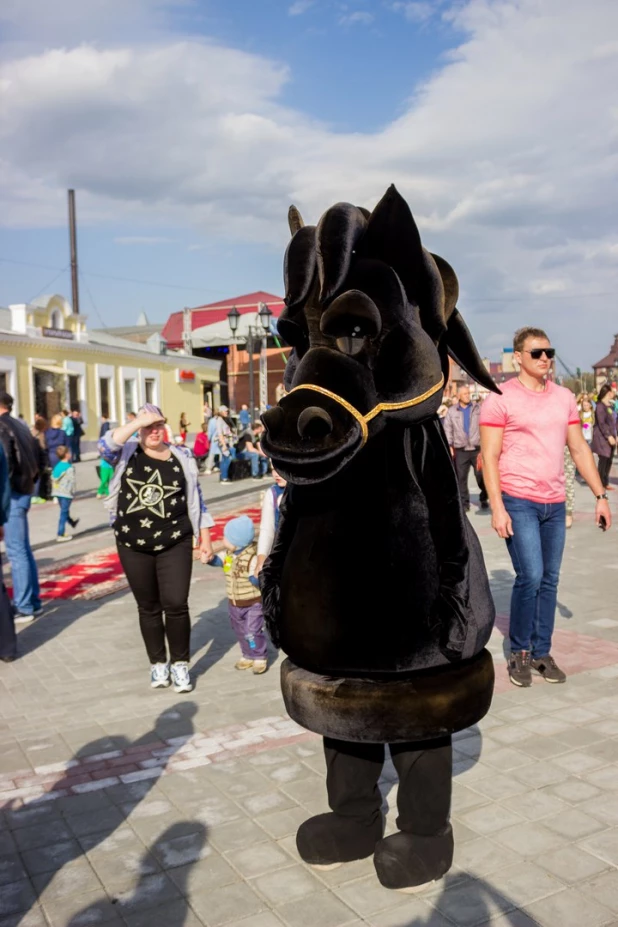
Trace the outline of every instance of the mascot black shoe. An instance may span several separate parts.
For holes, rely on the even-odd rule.
[[[287,395],[262,417],[266,430],[261,446],[288,481],[275,544],[261,574],[265,620],[273,642],[288,654],[282,666],[282,690],[288,712],[297,723],[324,736],[330,812],[305,821],[297,835],[298,853],[309,864],[326,867],[373,855],[378,878],[386,887],[410,891],[442,877],[452,864],[453,840],[449,819],[452,783],[451,735],[479,721],[489,709],[493,690],[493,662],[486,648],[495,615],[479,542],[463,511],[449,449],[437,414],[451,357],[476,381],[496,392],[457,307],[458,283],[450,264],[423,249],[411,211],[392,186],[372,212],[342,202],[330,208],[316,226],[304,226],[296,209],[290,209],[291,240],[285,256],[286,307],[279,321],[280,334],[293,348],[286,370]],[[397,833],[384,838],[379,781],[387,744],[399,778]]]

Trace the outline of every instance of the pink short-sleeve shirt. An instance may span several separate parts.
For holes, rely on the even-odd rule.
[[[490,394],[481,407],[480,425],[504,429],[502,452],[499,461],[501,491],[516,497],[542,503],[561,502],[565,500],[564,452],[569,424],[580,424],[574,396],[569,390],[547,381],[545,391],[537,392],[524,387],[516,377],[499,386],[503,395]]]

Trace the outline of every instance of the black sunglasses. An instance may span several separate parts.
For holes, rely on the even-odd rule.
[[[531,358],[537,360],[541,359],[542,355],[545,354],[548,360],[552,360],[554,357],[556,352],[555,348],[549,348],[545,349],[544,348],[540,349],[534,349],[525,352],[530,354]]]

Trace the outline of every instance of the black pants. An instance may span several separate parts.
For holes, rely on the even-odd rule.
[[[17,649],[17,641],[14,622],[14,615],[13,610],[2,576],[2,561],[0,556],[0,659],[12,660],[16,655]]]
[[[449,825],[452,784],[452,749],[450,736],[423,742],[392,744],[388,746],[399,779],[397,827],[400,831],[421,836],[441,835]],[[325,738],[324,745],[327,768],[327,790],[331,810],[342,816],[356,818],[359,822],[369,824],[379,816],[382,800],[378,784],[385,757],[385,747],[381,744],[360,744]]]
[[[609,479],[614,453],[614,447],[611,447],[610,456],[608,457],[603,457],[599,455],[598,460],[598,472],[604,488],[609,485]]]
[[[478,487],[480,491],[480,502],[483,503],[487,502],[488,497],[483,478],[482,472],[476,468],[476,461],[480,452],[480,447],[470,451],[462,449],[456,448],[454,461],[461,499],[465,509],[470,506],[470,499],[468,485],[468,479],[470,468],[473,468]]]
[[[155,553],[146,553],[119,545],[118,550],[120,561],[138,606],[140,628],[149,658],[151,663],[167,663],[166,637],[169,647],[171,662],[188,661],[190,654],[190,635],[191,629],[188,602],[192,565],[192,538],[188,537],[169,549]]]

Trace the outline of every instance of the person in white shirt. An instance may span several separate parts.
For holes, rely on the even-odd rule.
[[[273,545],[279,520],[279,512],[281,501],[287,482],[284,478],[273,469],[272,474],[276,483],[265,492],[262,502],[261,516],[257,552],[257,561],[255,571],[255,576],[259,574],[265,561],[269,555]]]

